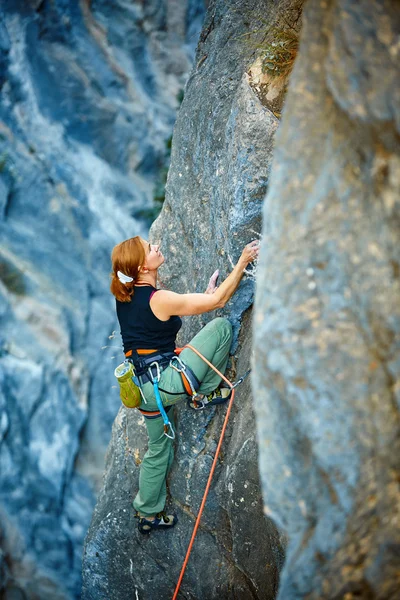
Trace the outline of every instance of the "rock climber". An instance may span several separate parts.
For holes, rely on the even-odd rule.
[[[245,246],[237,263],[226,279],[217,287],[218,270],[212,275],[205,293],[179,293],[157,288],[158,270],[165,260],[159,246],[137,236],[119,243],[112,251],[112,279],[110,289],[116,300],[116,308],[126,358],[134,363],[142,394],[142,401],[139,408],[145,418],[148,435],[148,449],[140,466],[139,490],[132,504],[139,520],[138,528],[141,533],[148,533],[153,530],[173,527],[177,521],[176,515],[167,515],[165,511],[166,493],[166,478],[173,460],[173,435],[167,435],[161,411],[170,424],[170,433],[174,432],[173,406],[179,401],[190,398],[190,393],[195,391],[204,408],[227,402],[232,390],[220,386],[221,378],[198,356],[189,348],[184,348],[177,359],[175,353],[175,340],[182,323],[180,316],[197,315],[224,307],[236,290],[242,278],[247,265],[258,257],[259,241],[253,241]],[[199,351],[222,373],[226,370],[232,338],[232,327],[227,318],[212,319],[189,343]],[[153,383],[154,364],[158,370],[158,388],[162,404],[160,412]],[[182,367],[191,387],[182,375]]]

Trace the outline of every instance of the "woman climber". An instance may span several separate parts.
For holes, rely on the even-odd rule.
[[[175,340],[182,323],[180,316],[197,315],[223,307],[233,295],[241,280],[245,269],[258,255],[258,240],[246,245],[235,267],[228,277],[217,287],[218,270],[211,277],[206,292],[181,294],[157,288],[157,270],[165,261],[159,245],[151,244],[137,236],[115,246],[112,253],[112,279],[110,289],[116,300],[116,306],[125,355],[134,365],[143,398],[139,408],[145,418],[148,434],[148,448],[140,467],[139,490],[132,504],[139,519],[138,527],[140,532],[147,533],[154,529],[173,527],[177,521],[176,515],[167,515],[164,511],[166,499],[166,478],[173,459],[173,444],[174,430],[173,405],[193,395],[196,399],[190,402],[195,409],[197,400],[203,408],[226,402],[232,393],[229,388],[219,387],[221,379],[206,363],[189,348],[184,348],[178,356],[175,352]],[[232,326],[226,318],[216,318],[210,322],[191,340],[190,344],[199,351],[223,374],[227,365],[232,338]]]

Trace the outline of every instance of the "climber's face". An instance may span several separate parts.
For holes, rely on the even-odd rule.
[[[160,265],[165,261],[164,257],[160,249],[160,244],[151,244],[147,241],[142,239],[142,241],[145,251],[145,258],[144,267],[151,271],[157,270]]]

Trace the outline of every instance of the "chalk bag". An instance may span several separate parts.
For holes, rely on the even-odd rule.
[[[136,377],[133,364],[127,361],[122,363],[115,369],[114,374],[119,384],[121,400],[125,407],[130,408],[137,408],[141,403],[141,395],[139,387],[133,382]]]

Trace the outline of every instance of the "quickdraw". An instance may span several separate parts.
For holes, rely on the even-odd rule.
[[[250,373],[251,372],[251,368],[247,370],[243,376],[239,378],[236,382],[232,384],[232,389],[234,389],[244,381]]]
[[[154,361],[149,366],[148,371],[154,388],[154,392],[158,408],[160,412],[164,422],[164,435],[171,439],[175,439],[175,433],[171,423],[165,411],[160,395],[158,384],[160,380],[160,368],[158,362]],[[156,370],[154,375],[152,370],[153,366]],[[167,432],[170,431],[170,434]]]

